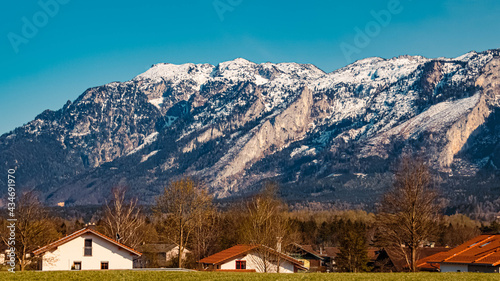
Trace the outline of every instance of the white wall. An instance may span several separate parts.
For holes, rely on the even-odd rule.
[[[225,270],[232,270],[236,269],[236,260],[242,260],[246,261],[246,269],[254,269],[258,272],[263,272],[263,263],[261,259],[258,254],[259,253],[251,252],[245,255],[235,258],[221,265],[220,269]],[[281,259],[280,262],[280,266],[279,273],[294,273],[294,266],[291,262]],[[274,264],[268,262],[267,268],[268,272],[277,272],[277,263],[272,263]]]
[[[441,272],[458,272],[456,271],[464,272],[468,272],[468,265],[466,264],[445,264],[441,263],[440,268]]]
[[[43,254],[42,270],[46,271],[51,270],[70,270],[75,261],[80,261],[82,265],[82,270],[100,270],[101,266],[101,262],[109,262],[109,269],[132,269],[134,255],[128,251],[114,244],[91,233],[86,233],[60,246],[51,252],[51,250]],[[92,256],[84,256],[84,239],[92,239]]]

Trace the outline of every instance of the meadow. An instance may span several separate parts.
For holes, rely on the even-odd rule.
[[[102,281],[109,280],[138,280],[142,281],[155,280],[184,280],[188,281],[207,280],[243,281],[278,280],[309,280],[313,281],[318,280],[333,280],[352,281],[357,280],[372,281],[390,281],[394,280],[415,281],[441,280],[446,281],[477,280],[477,281],[500,280],[500,274],[488,273],[379,273],[313,273],[279,274],[243,273],[217,272],[182,272],[160,271],[111,270],[109,271],[94,271],[36,272],[32,271],[11,273],[5,272],[0,272],[0,280],[38,280],[42,281],[75,280],[98,280]]]

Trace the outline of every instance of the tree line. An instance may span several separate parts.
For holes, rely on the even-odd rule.
[[[287,203],[279,197],[279,185],[271,182],[265,183],[258,194],[224,207],[218,206],[202,182],[189,178],[185,178],[171,182],[157,198],[150,210],[139,205],[137,198],[128,198],[126,188],[114,188],[110,198],[93,218],[93,228],[132,248],[136,248],[145,243],[169,243],[178,246],[178,256],[170,263],[174,267],[200,268],[197,261],[205,257],[238,244],[264,245],[273,251],[261,250],[262,271],[266,271],[267,260],[279,259],[278,252],[288,252],[293,244],[314,245],[321,247],[338,247],[339,251],[335,261],[338,271],[351,272],[369,271],[367,250],[369,246],[391,249],[401,255],[410,271],[416,271],[417,251],[421,246],[431,242],[452,247],[459,245],[483,232],[494,233],[500,230],[498,222],[482,223],[460,214],[445,217],[442,212],[444,206],[427,165],[420,159],[408,156],[401,159],[392,184],[380,201],[376,213],[368,213],[362,210],[334,211],[291,211]],[[20,197],[17,210],[18,221],[16,238],[17,264],[20,270],[36,268],[36,258],[29,254],[36,249],[84,227],[88,223],[78,218],[70,219],[55,215],[40,203],[33,192],[27,192]],[[2,229],[6,229],[7,220],[1,219]],[[190,254],[184,259],[182,253],[189,248]],[[6,243],[6,232],[1,231],[2,240]]]

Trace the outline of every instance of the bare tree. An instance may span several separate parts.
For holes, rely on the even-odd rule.
[[[436,231],[438,215],[441,209],[437,202],[438,197],[436,190],[432,188],[432,181],[430,172],[428,166],[420,159],[416,159],[409,156],[404,156],[395,175],[395,180],[393,186],[384,196],[381,203],[378,216],[378,225],[380,233],[380,238],[387,247],[393,247],[398,250],[405,259],[411,271],[415,272],[417,270],[416,265],[418,247],[424,242],[432,237]]]
[[[270,272],[273,263],[277,265],[276,272],[279,272],[281,258],[280,254],[285,246],[291,244],[291,228],[290,221],[288,217],[288,206],[277,197],[277,184],[269,183],[264,187],[263,191],[246,203],[246,213],[240,230],[245,243],[262,246],[255,249],[258,256],[253,260],[262,272]]]
[[[58,234],[53,225],[46,210],[39,201],[33,192],[28,192],[21,195],[18,202],[16,212],[16,218],[17,220],[15,224],[16,228],[15,232],[16,236],[15,239],[16,259],[21,271],[24,271],[27,266],[32,263],[35,259],[32,255],[33,251],[57,239],[58,238]],[[2,239],[7,244],[8,233],[1,233]]]
[[[164,193],[158,197],[155,208],[155,212],[163,224],[165,232],[165,238],[171,241],[178,246],[179,250],[178,257],[178,266],[182,268],[182,263],[183,253],[192,235],[196,228],[203,220],[207,213],[212,212],[213,208],[212,203],[212,197],[207,194],[206,190],[202,187],[201,183],[195,181],[189,178],[185,178],[171,183],[168,188],[165,188]]]
[[[145,224],[145,219],[141,212],[141,211],[137,204],[138,200],[134,199],[126,200],[126,189],[122,187],[112,189],[112,197],[111,201],[106,203],[104,214],[102,220],[104,226],[105,234],[116,239],[120,242],[133,248],[139,246],[144,239],[144,235],[141,231],[141,229]]]
[[[220,229],[220,225],[221,215],[215,208],[207,208],[206,212],[198,212],[196,219],[195,226],[193,234],[193,242],[195,257],[199,260],[213,253],[213,249],[216,248],[219,236],[223,230]]]

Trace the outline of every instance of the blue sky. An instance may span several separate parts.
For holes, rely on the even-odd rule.
[[[7,1],[0,10],[0,63],[0,135],[31,120],[45,109],[57,110],[68,100],[74,100],[88,88],[114,81],[126,81],[148,69],[153,63],[166,62],[181,64],[189,62],[214,64],[240,57],[256,62],[288,62],[311,63],[329,72],[361,58],[376,56],[387,58],[406,54],[430,57],[455,57],[472,50],[480,51],[500,47],[499,27],[500,1],[484,0],[429,1],[425,0],[302,1],[220,0],[163,1],[147,0],[137,1],[51,0],[35,1]],[[355,45],[356,30],[365,30],[372,27],[368,41]],[[374,14],[390,14],[390,20],[377,23]],[[357,49],[347,57],[340,47],[346,44]]]

